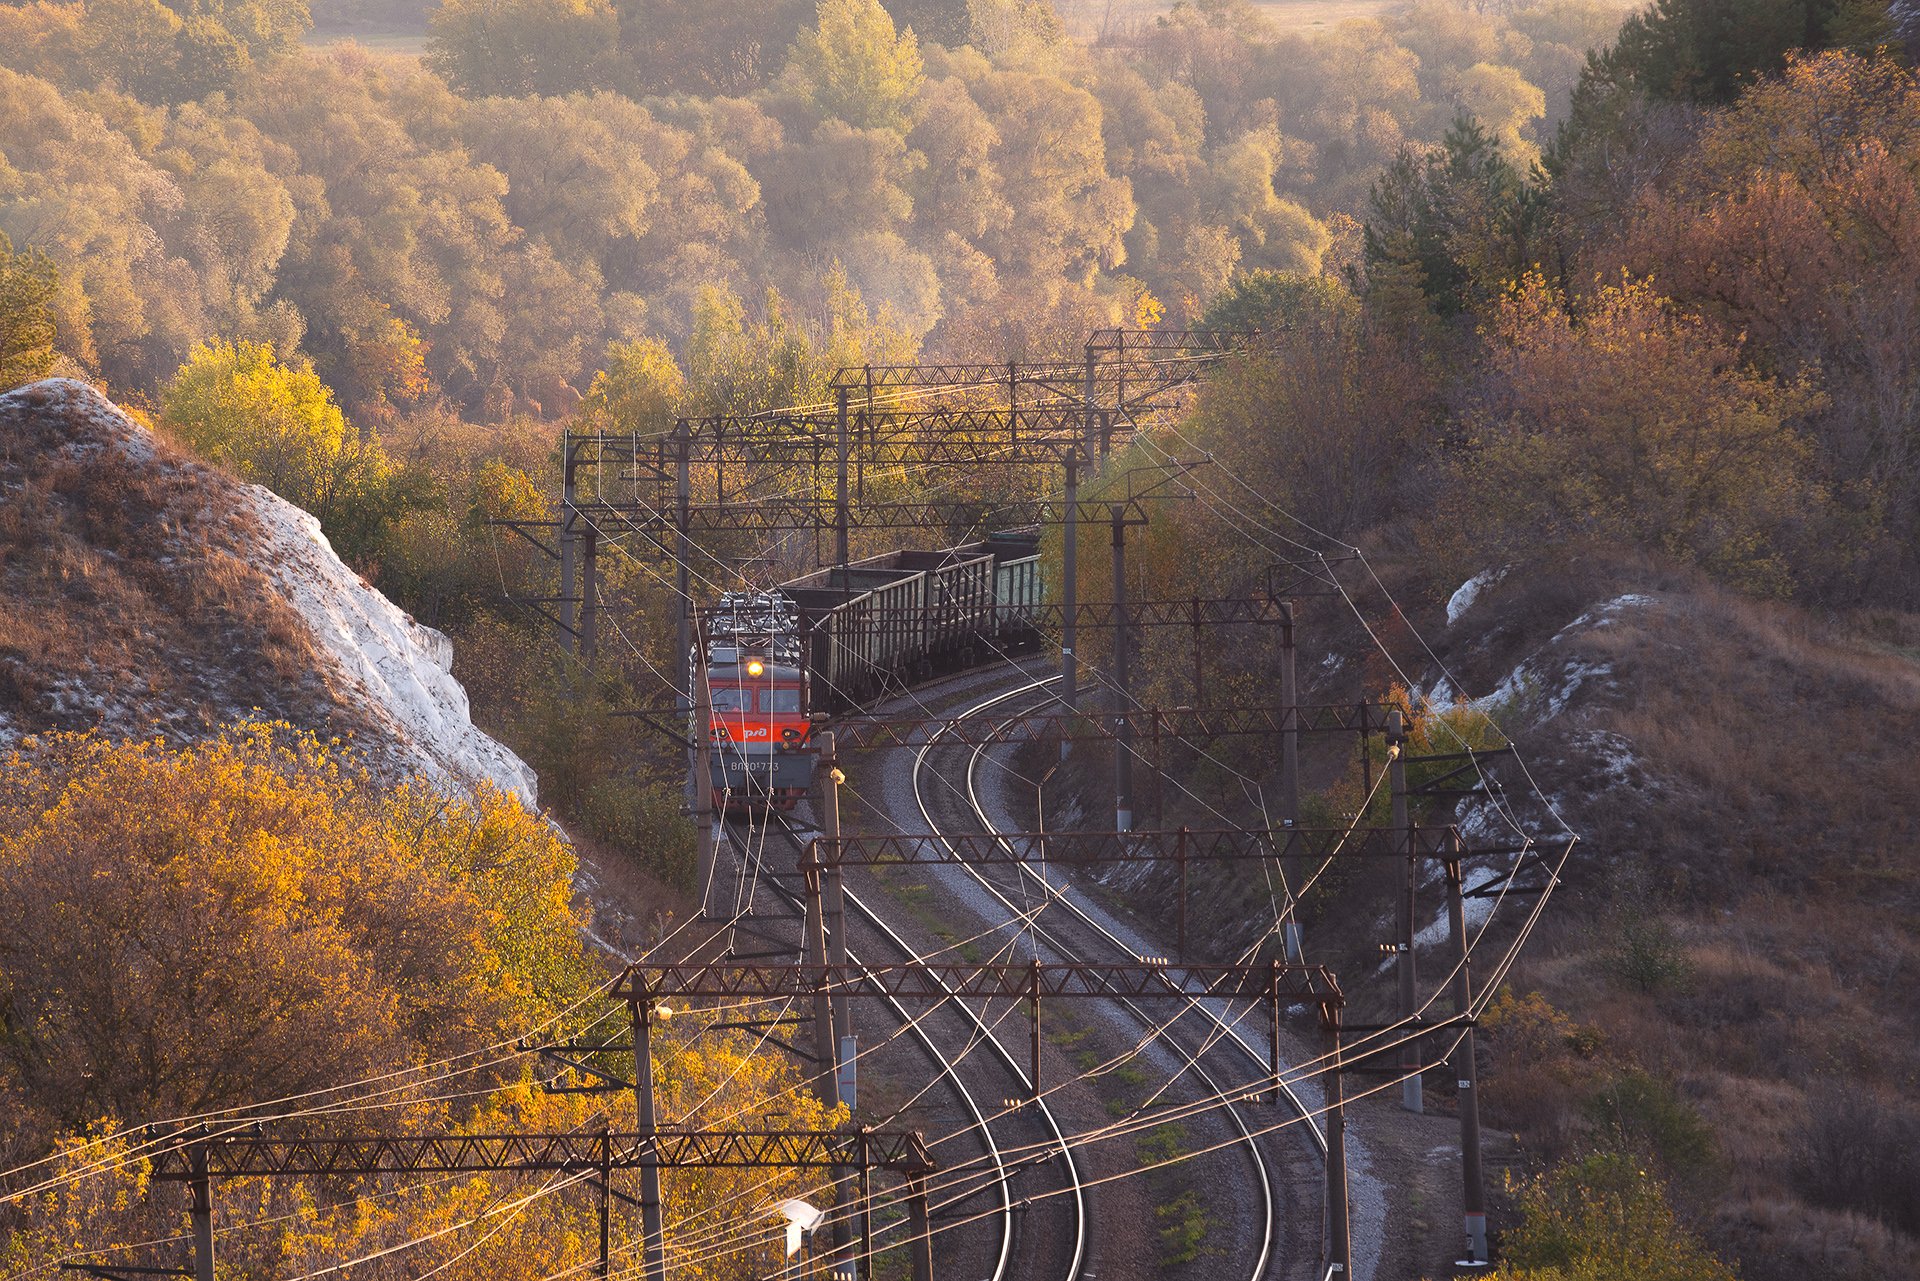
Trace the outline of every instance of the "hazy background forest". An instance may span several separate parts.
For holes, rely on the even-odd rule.
[[[207,338],[252,340],[308,355],[351,416],[372,421],[440,401],[476,420],[569,414],[611,342],[657,337],[690,359],[746,309],[828,324],[838,263],[893,347],[996,359],[1056,349],[1096,321],[1192,321],[1237,268],[1311,273],[1354,257],[1368,184],[1404,145],[1432,145],[1458,114],[1477,117],[1524,172],[1562,116],[1586,50],[1606,42],[1622,15],[1612,0],[1561,0],[1480,12],[1436,2],[1314,35],[1280,34],[1251,3],[1186,5],[1108,48],[1084,48],[1042,0],[843,2],[594,3],[460,0],[431,10],[281,2],[196,7],[185,19],[157,0],[44,1],[0,7],[6,157],[0,229],[53,255],[64,269],[55,313],[60,351],[123,393],[152,393]],[[413,23],[426,16],[432,31],[425,60],[342,45],[300,53],[310,23]]]
[[[422,620],[453,633],[477,718],[540,770],[542,796],[589,856],[614,851],[660,902],[690,876],[674,753],[612,707],[659,704],[674,609],[653,569],[608,556],[600,589],[623,629],[589,676],[504,596],[553,594],[552,567],[486,522],[553,514],[557,436],[575,422],[658,431],[679,415],[815,403],[836,366],[927,357],[997,361],[1074,352],[1091,326],[1218,326],[1267,336],[1216,374],[1185,416],[1118,455],[1120,467],[1210,451],[1209,500],[1160,513],[1129,554],[1143,597],[1244,594],[1260,584],[1262,528],[1364,543],[1407,602],[1431,615],[1468,576],[1505,568],[1517,633],[1589,585],[1664,586],[1706,601],[1643,741],[1698,772],[1682,780],[1793,826],[1792,854],[1722,850],[1681,820],[1620,859],[1540,972],[1589,1024],[1526,992],[1499,1006],[1493,1119],[1562,1164],[1526,1189],[1512,1256],[1553,1276],[1723,1278],[1667,1197],[1750,1277],[1907,1275],[1920,1266],[1920,1116],[1904,1099],[1920,1063],[1886,1021],[1908,1017],[1915,900],[1887,806],[1910,790],[1900,749],[1920,601],[1920,85],[1911,68],[1920,11],[1863,0],[1662,0],[1637,14],[1609,0],[1051,4],[1038,0],[264,0],[0,2],[0,390],[54,371],[97,382],[186,447],[315,511],[346,559]],[[206,758],[239,790],[195,802],[246,809],[259,778],[353,821],[312,824],[305,866],[338,945],[320,959],[345,974],[463,871],[460,824],[496,829],[542,852],[518,950],[485,934],[483,905],[461,887],[443,934],[469,953],[432,1008],[488,1036],[580,993],[564,853],[495,813],[467,811],[386,890],[380,920],[351,919],[330,896],[355,840],[387,841],[409,810],[306,744],[236,735],[179,756],[69,744],[7,785],[44,800],[75,781],[172,799]],[[203,1106],[158,1072],[127,1098],[80,1092],[21,1038],[0,1043],[1,1148],[33,1154],[102,1116]],[[0,813],[8,919],[47,919],[35,876],[109,848],[27,805]],[[418,980],[405,958],[342,980],[386,1013],[377,1039],[326,1045],[343,1072],[431,1056],[445,1048],[392,1010]],[[20,1260],[44,1261],[125,1205],[63,1200],[14,1239]],[[542,1275],[533,1241],[579,1229],[559,1219],[507,1235],[473,1275]],[[572,1117],[505,1085],[461,1119]],[[1178,698],[1185,658],[1146,645],[1139,685]],[[1221,655],[1219,697],[1257,696],[1259,655]],[[1732,1045],[1742,1073],[1684,1096],[1674,1082]],[[1809,652],[1832,668],[1819,698],[1766,667]],[[398,1229],[360,1222],[311,1226],[310,1254]],[[1688,735],[1686,716],[1742,713],[1740,689],[1777,716]],[[18,950],[75,967],[87,941],[55,932]],[[689,1098],[740,1066],[720,1052],[685,1067]],[[266,915],[232,924],[235,953],[271,931]],[[505,974],[518,1004],[503,1010],[477,990]],[[1766,896],[1813,896],[1794,927]],[[1840,934],[1875,940],[1847,959],[1824,950]],[[1812,1015],[1769,1023],[1786,990]],[[236,1050],[235,1080],[276,1072]],[[266,948],[280,974],[311,964]]]

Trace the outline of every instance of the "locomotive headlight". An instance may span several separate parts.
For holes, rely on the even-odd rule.
[[[750,659],[747,664],[747,672],[750,677],[757,678],[764,674],[764,665],[759,659]]]

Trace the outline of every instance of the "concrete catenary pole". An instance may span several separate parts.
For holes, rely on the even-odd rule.
[[[214,1237],[211,1219],[212,1210],[211,1187],[207,1150],[204,1143],[195,1143],[188,1150],[191,1231],[193,1247],[193,1281],[214,1281],[215,1271]]]
[[[836,388],[837,433],[835,507],[835,565],[843,567],[849,563],[849,523],[848,484],[850,443],[849,432],[849,387]]]
[[[1414,940],[1416,926],[1415,899],[1419,865],[1415,856],[1404,767],[1405,730],[1403,713],[1397,707],[1388,714],[1389,785],[1391,792],[1391,824],[1406,853],[1397,895],[1398,903],[1397,957],[1399,1016],[1403,1021],[1415,1020],[1417,1003]],[[1399,1054],[1399,1065],[1405,1076],[1402,1088],[1403,1109],[1416,1113],[1423,1112],[1423,1088],[1419,1068],[1421,1051],[1415,1040],[1409,1035],[1403,1037]]]
[[[651,1039],[655,1008],[650,994],[635,991],[628,999],[633,1031],[635,1066],[635,1093],[638,1134],[641,1149],[639,1165],[643,1240],[642,1256],[644,1281],[665,1281],[664,1235],[659,1161],[656,1144],[657,1124]]]
[[[1117,832],[1131,831],[1133,824],[1133,745],[1130,679],[1130,654],[1129,621],[1126,598],[1126,566],[1125,562],[1126,512],[1122,504],[1113,504],[1110,509],[1113,571],[1113,598],[1115,605],[1114,657],[1114,680],[1116,692],[1115,783],[1115,823]]]
[[[1351,1272],[1351,1235],[1348,1194],[1344,1109],[1343,1060],[1341,1042],[1340,1014],[1336,1008],[1331,1014],[1333,1048],[1326,1085],[1327,1105],[1325,1122],[1326,1130],[1325,1252],[1326,1275],[1344,1280]]]
[[[1282,767],[1282,824],[1292,829],[1300,824],[1299,742],[1299,712],[1293,604],[1286,601],[1275,601],[1279,614],[1280,644],[1279,650],[1280,690],[1282,713],[1281,747]],[[1302,929],[1292,897],[1295,880],[1290,877],[1286,883],[1287,917],[1283,927],[1283,942],[1288,960],[1301,961],[1304,949]]]
[[[1061,699],[1068,713],[1072,713],[1077,707],[1077,606],[1078,584],[1077,558],[1078,546],[1078,499],[1079,455],[1077,449],[1069,449],[1065,462],[1065,513],[1062,555],[1062,587],[1063,607],[1061,661],[1062,670]],[[1062,739],[1060,755],[1063,761],[1068,753],[1068,740]]]
[[[1457,1083],[1463,1182],[1463,1218],[1467,1257],[1459,1262],[1464,1266],[1484,1267],[1488,1264],[1486,1208],[1480,1132],[1474,1029],[1468,1022],[1455,1049],[1453,1062]],[[1448,916],[1455,965],[1451,991],[1457,1017],[1468,1020],[1471,1013],[1471,988],[1469,970],[1469,948],[1464,911],[1461,863],[1457,857],[1447,860]]]

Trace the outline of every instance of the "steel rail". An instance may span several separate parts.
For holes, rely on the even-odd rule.
[[[1202,1083],[1222,1100],[1229,1117],[1246,1145],[1261,1193],[1263,1229],[1252,1278],[1261,1281],[1271,1263],[1276,1225],[1272,1177],[1252,1132],[1228,1095],[1172,1035],[1170,1026],[1158,1035],[1186,1061]],[[1167,987],[1188,997],[1188,1007],[1198,1012],[1246,1054],[1263,1071],[1268,1067],[1265,1056],[1246,1043],[1232,1020],[1223,1018],[1192,993],[1167,979]],[[979,798],[977,784],[978,766],[994,734],[974,748],[967,771],[967,802],[986,832],[995,830]],[[1130,948],[1064,894],[1057,898],[1075,918],[1128,957],[1139,958]],[[953,718],[955,722],[1049,685],[1060,678],[1046,678],[989,698]],[[1306,1121],[1312,1145],[1325,1158],[1325,1136],[1289,1083],[1280,1084],[1294,1111]],[[916,759],[915,790],[926,823],[937,831],[919,787],[919,774],[927,753],[944,730],[936,729]],[[956,858],[974,879],[1011,911],[1017,910],[1004,894],[965,860]],[[1074,954],[1053,935],[1036,925],[1034,932],[1063,957]],[[1035,878],[1050,898],[1057,888],[1022,864],[1021,875]],[[1151,1030],[1156,1025],[1132,1002],[1121,999],[1122,1003]],[[1001,723],[1001,728],[1017,717]]]
[[[949,989],[948,997],[973,1026],[983,1043],[989,1046],[1026,1093],[1033,1095],[1032,1104],[1052,1137],[1073,1199],[1073,1244],[1064,1281],[1080,1281],[1087,1259],[1089,1216],[1082,1175],[1062,1126],[1019,1062],[977,1012]],[[850,889],[844,891],[847,902],[878,932],[914,963],[925,964],[927,959],[905,942],[875,910]],[[1010,1262],[1013,1240],[1013,1217],[1008,1180],[1002,1164],[1000,1184],[1003,1201],[1002,1249],[990,1281],[1003,1281]],[[954,1084],[964,1092],[954,1069],[936,1049],[918,1023],[907,1021],[932,1056],[944,1066]],[[807,845],[792,828],[791,821],[782,819],[786,834],[794,841],[797,854],[805,856]],[[768,879],[782,895],[789,895],[769,869]],[[906,1011],[892,997],[887,998],[901,1018],[907,1019]],[[928,975],[935,985],[945,986],[937,976]],[[975,1116],[981,1115],[967,1096]],[[986,1134],[993,1152],[991,1133]]]
[[[1065,1276],[1066,1281],[1080,1281],[1086,1251],[1088,1222],[1083,1181],[1062,1127],[1043,1099],[1035,1099],[1038,1113],[1053,1137],[1072,1195],[1075,1212],[1074,1243],[1070,1264]],[[1014,1055],[1005,1047],[981,1017],[956,995],[951,1002],[963,1011],[985,1043],[991,1047],[1013,1077],[1031,1092],[1032,1083]],[[870,924],[915,961],[924,960],[861,899],[849,889],[845,898]],[[999,1281],[1011,1260],[1013,1229],[1012,1208],[1010,1202],[1005,1207],[1002,1254],[993,1276]],[[1001,1182],[1003,1197],[1010,1197],[1009,1184],[1004,1173]]]
[[[1240,1110],[1199,1062],[1197,1054],[1189,1053],[1173,1035],[1170,1022],[1161,1035],[1166,1044],[1176,1051],[1207,1089],[1223,1101],[1224,1111],[1245,1145],[1261,1198],[1261,1238],[1249,1281],[1263,1281],[1272,1260],[1276,1225],[1275,1202],[1271,1170]],[[977,771],[991,740],[1011,721],[1003,721],[970,755],[966,776],[968,802],[986,832],[996,831],[978,795]],[[1136,954],[1097,922],[1064,893],[1058,899],[1082,923],[1102,935],[1131,959],[1137,959]],[[1219,1018],[1200,1001],[1188,1001],[1189,1008],[1197,1009],[1222,1031],[1233,1034],[1236,1030],[1232,1024]],[[1037,879],[1044,893],[1051,889],[1043,876],[1037,876],[1023,862],[1018,865],[1021,876]],[[1304,1118],[1307,1111],[1284,1083],[1282,1087],[1296,1109]],[[1146,1021],[1147,1015],[1130,1001],[1122,1001],[1136,1017]],[[969,865],[969,871],[979,877],[978,871]]]
[[[1233,1020],[1221,1020],[1218,1015],[1208,1010],[1208,1017],[1221,1027],[1226,1036],[1239,1046],[1250,1061],[1264,1072],[1269,1067],[1266,1055],[1246,1041]],[[1115,947],[1130,955],[1134,955],[1126,945],[1065,896],[1061,896],[1060,902],[1089,927],[1108,939]],[[1325,1148],[1325,1136],[1311,1114],[1312,1110],[1304,1107],[1287,1084],[1283,1081],[1282,1086],[1306,1119],[1315,1146],[1324,1156]],[[1011,698],[1050,681],[1044,680],[1019,690],[1015,690],[995,701],[1010,701]],[[1183,989],[1177,989],[1197,1003],[1202,1000],[1202,996]],[[977,808],[977,792],[970,798],[976,805],[976,816],[986,823],[984,813]],[[1041,884],[1049,889],[1057,888],[1042,880]],[[1029,869],[1023,869],[1029,877],[1036,875]],[[992,830],[990,822],[986,822],[987,830]]]
[[[921,1023],[899,1000],[876,985],[875,991],[948,1080],[981,1137],[994,1171],[993,1184],[999,1188],[1001,1230],[999,1252],[989,1281],[1004,1281],[1011,1261],[1015,1225],[1011,1181],[1006,1162],[988,1124],[986,1115],[959,1075],[957,1064],[941,1052]],[[758,864],[769,888],[797,910],[805,911],[805,900],[780,882],[784,874],[775,872],[748,841],[736,845],[742,857]],[[850,891],[845,898],[914,963],[923,959],[874,916]],[[781,829],[801,850],[805,847],[784,816],[777,816]],[[961,1002],[955,1001],[966,1013],[980,1032],[987,1032],[980,1020]],[[862,967],[859,958],[849,946],[847,960],[856,967]]]

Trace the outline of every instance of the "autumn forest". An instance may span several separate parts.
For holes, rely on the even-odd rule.
[[[655,702],[675,644],[667,580],[646,564],[609,563],[600,589],[635,622],[588,673],[506,598],[554,593],[553,566],[490,522],[553,516],[558,438],[574,425],[659,433],[680,417],[820,404],[843,365],[1070,358],[1099,327],[1258,333],[1182,410],[1172,436],[1120,446],[1112,474],[1204,453],[1221,500],[1170,509],[1134,545],[1135,588],[1147,599],[1251,593],[1270,560],[1244,536],[1267,522],[1377,549],[1395,587],[1435,612],[1459,584],[1495,566],[1518,582],[1657,571],[1741,608],[1887,628],[1883,650],[1920,653],[1886,616],[1920,605],[1920,9],[1847,0],[1414,0],[1320,20],[1249,0],[1180,0],[1115,21],[1097,5],[993,0],[0,0],[0,392],[55,375],[99,386],[175,449],[311,511],[345,561],[419,621],[450,634],[476,722],[532,764],[557,831],[495,791],[462,798],[392,779],[313,727],[245,721],[196,740],[111,741],[81,732],[0,743],[0,1169],[0,1266],[39,1277],[100,1241],[171,1240],[180,1218],[145,1199],[139,1123],[273,1099],[320,1127],[381,1124],[566,1130],[631,1120],[631,1104],[543,1094],[508,1049],[531,1027],[588,1035],[598,970],[575,889],[581,854],[625,858],[643,894],[681,905],[693,884],[693,828],[679,809],[682,757],[613,709]],[[519,1279],[567,1275],[595,1229],[584,1198],[514,1199],[533,1186],[466,1177],[323,1196],[266,1183],[233,1185],[229,1275],[298,1277],[364,1255],[353,1276]],[[1673,1281],[1732,1276],[1703,1241],[1764,1279],[1777,1230],[1713,1219],[1714,1185],[1688,1183],[1697,1114],[1596,1156],[1578,1143],[1606,1126],[1545,1105],[1535,1178],[1516,1185],[1515,1277],[1607,1278],[1616,1239],[1578,1207],[1603,1194],[1653,1222]],[[793,1066],[735,1036],[672,1033],[660,1053],[664,1108],[689,1121],[828,1123]],[[1888,1178],[1792,1195],[1873,1224],[1884,1249],[1847,1277],[1920,1259],[1920,1164],[1887,1150]],[[51,481],[32,503],[0,494],[0,563],[13,583],[92,591],[32,522],[61,492]],[[1573,1020],[1516,994],[1504,1016],[1566,1080],[1597,1070]],[[0,611],[0,695],[19,700],[57,640]],[[675,1184],[677,1214],[774,1195],[733,1170]],[[1139,687],[1179,701],[1185,651],[1145,646]],[[1260,701],[1259,658],[1220,656],[1221,697]],[[1648,900],[1700,907],[1711,891],[1662,883]],[[721,1257],[675,1275],[748,1276],[750,1263]],[[1904,1066],[1846,1066],[1891,1092]],[[714,547],[796,562],[807,548]],[[141,960],[122,974],[89,967],[100,952]],[[334,1088],[394,1078],[372,1101]],[[383,1257],[411,1241],[426,1272]]]

